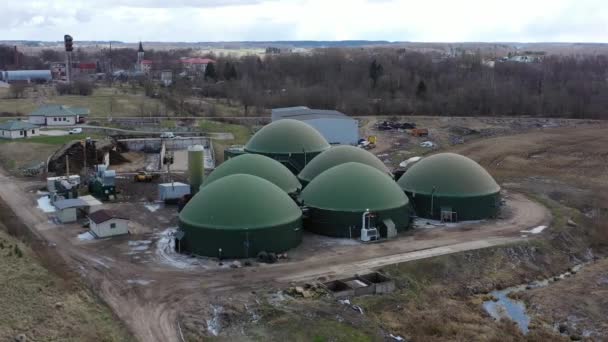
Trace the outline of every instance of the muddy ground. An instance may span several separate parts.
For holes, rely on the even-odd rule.
[[[494,322],[481,308],[480,296],[494,288],[514,285],[558,273],[576,263],[603,256],[608,240],[605,227],[597,225],[606,209],[608,137],[596,123],[567,122],[567,128],[535,127],[536,123],[517,126],[509,121],[510,130],[493,136],[481,136],[453,146],[439,142],[441,150],[451,150],[471,157],[488,169],[519,205],[526,223],[509,224],[510,219],[452,230],[442,229],[416,232],[391,242],[374,246],[338,245],[309,236],[301,248],[290,252],[290,260],[273,265],[255,264],[251,267],[233,269],[227,264],[178,259],[166,254],[166,228],[174,224],[177,215],[168,207],[152,211],[145,207],[153,201],[154,184],[140,186],[123,179],[129,203],[115,206],[131,215],[142,228],[135,236],[100,241],[78,241],[77,236],[83,229],[77,226],[58,228],[39,213],[32,212],[34,183],[2,177],[3,197],[22,221],[48,239],[67,262],[110,306],[140,341],[202,340],[211,337],[222,340],[264,340],[285,341],[333,340],[348,341],[390,340],[390,334],[417,341],[489,340],[502,341],[530,340],[535,341],[564,339],[554,325],[570,324],[542,310],[532,312],[546,321],[547,325],[537,325],[526,337],[507,321]],[[293,298],[281,292],[293,284],[300,284],[316,279],[326,279],[379,268],[397,281],[398,291],[392,295],[363,297],[352,300],[364,309],[363,315],[329,297],[310,299]],[[440,149],[414,150],[419,144],[402,132],[377,132],[380,142],[375,153],[387,153],[387,159],[398,161],[404,156],[429,153]],[[542,234],[523,238],[520,231],[541,224],[550,225]],[[588,329],[602,329],[596,314],[579,312],[575,315],[587,318]],[[535,204],[522,197],[521,192],[550,209],[549,219],[532,209]],[[490,123],[467,118],[469,126],[479,130]],[[592,279],[605,268],[585,268]],[[553,297],[535,297],[541,307]],[[562,306],[564,312],[586,308]],[[450,126],[439,118],[436,127]],[[576,226],[568,225],[568,220],[575,222]]]

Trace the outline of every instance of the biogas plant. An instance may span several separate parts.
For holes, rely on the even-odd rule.
[[[263,253],[283,253],[298,246],[306,236],[314,234],[343,239],[352,239],[365,243],[380,243],[385,240],[397,238],[411,229],[416,220],[438,224],[449,222],[498,218],[501,207],[500,187],[486,170],[474,161],[464,156],[452,153],[440,153],[417,159],[396,180],[381,160],[363,148],[350,145],[330,145],[321,133],[306,122],[289,119],[281,119],[268,124],[255,133],[244,147],[225,151],[226,160],[203,180],[203,171],[200,167],[190,169],[192,197],[179,213],[179,228],[175,235],[175,245],[179,252],[195,255],[222,258],[251,258]],[[195,161],[201,151],[190,150],[190,157]]]

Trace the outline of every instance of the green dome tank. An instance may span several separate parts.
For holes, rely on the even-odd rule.
[[[296,193],[301,189],[301,185],[297,178],[285,166],[273,159],[262,155],[254,154],[244,154],[232,158],[226,161],[216,168],[204,181],[203,186],[204,187],[221,178],[234,174],[248,174],[260,177],[269,181],[276,185],[289,194]]]
[[[236,174],[223,177],[203,187],[180,212],[179,225],[185,236],[180,242],[182,250],[198,255],[215,257],[238,258],[255,257],[260,251],[273,252],[282,252],[295,247],[301,243],[302,211],[283,190],[271,182],[256,176],[244,174]]]
[[[452,220],[475,220],[496,217],[500,208],[500,187],[488,172],[474,161],[462,155],[451,153],[439,153],[422,159],[411,167],[398,181],[399,186],[403,189],[410,199],[417,215],[426,218],[440,219],[443,213],[452,213]]]
[[[390,174],[389,171],[383,162],[374,155],[368,151],[358,147],[347,145],[341,145],[339,146],[335,146],[323,152],[313,159],[298,175],[298,177],[302,184],[305,185],[312,181],[314,178],[323,172],[335,166],[349,162],[357,162],[371,166],[386,174]]]
[[[273,122],[265,126],[253,135],[245,146],[245,152],[265,155],[279,161],[287,167],[295,174],[299,173],[316,155],[330,148],[329,144],[323,136],[315,129],[311,126],[301,121],[289,119],[283,119]]]
[[[362,226],[362,214],[367,210],[375,214],[375,225],[379,229],[381,236],[387,236],[388,230],[392,227],[397,231],[408,229],[411,211],[408,198],[405,194],[388,174],[371,166],[355,162],[348,162],[333,167],[325,171],[313,179],[301,193],[300,199],[304,206],[308,208],[308,216],[305,221],[305,227],[314,232],[325,235],[339,237],[359,237]]]

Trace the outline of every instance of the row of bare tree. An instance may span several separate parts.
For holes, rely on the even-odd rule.
[[[256,56],[233,57],[229,56],[210,56],[218,62],[204,76],[193,80],[179,80],[171,93],[176,96],[189,97],[195,95],[224,99],[242,104],[246,115],[250,108],[268,108],[298,105],[306,105],[311,107],[337,109],[352,115],[465,115],[482,116],[521,115],[581,118],[604,118],[608,107],[608,55],[558,56],[547,56],[535,63],[487,61],[478,54],[463,54],[456,56],[442,56],[388,48],[384,49],[320,49],[307,54],[269,54],[263,58]],[[114,69],[132,67],[136,54],[134,49],[115,49],[111,52],[106,49],[89,56],[83,51],[76,50],[79,58],[94,59],[104,66],[111,64]],[[172,69],[179,57],[192,55],[192,50],[172,50],[168,51],[146,51],[146,59],[152,59],[156,69]],[[27,62],[37,64],[60,58],[60,52],[43,50],[38,59],[31,56]],[[0,63],[10,63],[11,49],[0,49]]]
[[[236,80],[217,83],[203,82],[200,86],[206,89],[206,96],[234,98],[245,106],[276,107],[302,105],[320,108],[335,108],[351,115],[453,115],[492,116],[513,115],[549,116],[580,118],[602,118],[608,116],[608,56],[580,56],[574,57],[550,56],[537,63],[507,62],[489,63],[476,54],[449,57],[391,49],[381,50],[338,50],[328,49],[305,55],[290,54],[269,56],[263,59],[257,57],[229,58],[218,58],[218,68],[228,65],[236,68]]]

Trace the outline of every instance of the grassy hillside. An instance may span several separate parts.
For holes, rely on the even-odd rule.
[[[4,232],[5,227],[0,222],[0,308],[0,340],[5,341],[13,340],[17,335],[24,334],[28,340],[43,341],[128,341],[132,340],[127,330],[121,325],[108,308],[101,303],[87,290],[79,284],[69,284],[40,265],[32,251],[26,246]]]

